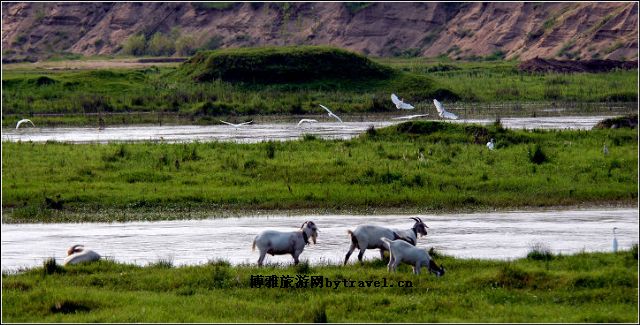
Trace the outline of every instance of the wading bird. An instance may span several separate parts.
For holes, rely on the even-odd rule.
[[[454,119],[458,119],[458,116],[445,110],[445,109],[441,103],[435,99],[433,101],[436,108],[438,112],[438,114],[441,118]]]
[[[318,121],[314,119],[302,119],[298,122],[297,127],[299,127],[304,123],[317,123]]]
[[[251,121],[250,121],[237,124],[230,123],[225,121],[219,120],[219,121],[223,123],[231,126],[238,127],[245,125],[247,125],[253,123],[252,119]]]
[[[336,118],[338,120],[342,123],[344,122],[336,115],[330,110],[326,107],[321,104],[319,104],[321,107],[327,111],[329,116],[332,117]]]
[[[613,227],[613,236],[614,236],[612,244],[612,248],[614,253],[616,253],[618,249],[618,242],[616,236],[616,229],[618,229],[617,227]]]
[[[491,138],[489,142],[485,145],[491,150],[494,150],[495,146],[494,138]]]
[[[391,99],[392,101],[395,105],[397,109],[414,109],[414,106],[411,105],[407,103],[403,102],[403,100],[399,99],[396,95],[392,93],[391,95]]]
[[[35,127],[34,123],[31,120],[27,119],[23,119],[19,121],[18,121],[16,125],[16,129],[18,129],[19,128],[21,124],[26,123],[31,123],[32,126]]]
[[[392,118],[392,119],[396,120],[407,119],[411,119],[415,118],[428,116],[430,114],[418,114],[416,115],[412,115],[396,117]]]

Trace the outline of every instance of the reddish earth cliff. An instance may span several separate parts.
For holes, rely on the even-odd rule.
[[[446,55],[452,58],[477,58],[491,55],[524,60],[533,58],[638,60],[638,2],[504,3],[500,2],[452,3],[419,2],[339,3],[202,3],[156,2],[100,3],[94,2],[8,3],[2,4],[2,56],[4,62],[41,59],[56,53],[74,53],[88,55],[119,53],[128,37],[142,32],[148,39],[157,31],[173,37],[188,36],[199,46],[213,40],[221,48],[268,45],[331,45],[374,56],[435,56]]]

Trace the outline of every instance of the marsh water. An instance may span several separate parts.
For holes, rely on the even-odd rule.
[[[367,118],[361,117],[350,118],[357,121],[349,121],[345,118],[345,123],[339,123],[317,116],[318,123],[304,123],[298,126],[298,121],[280,122],[257,122],[253,124],[236,127],[225,125],[210,125],[206,126],[186,125],[168,125],[156,126],[142,125],[107,127],[103,129],[82,127],[75,127],[3,129],[2,141],[27,141],[40,142],[53,141],[75,143],[103,143],[117,141],[160,141],[164,142],[219,141],[230,141],[246,143],[251,143],[271,140],[276,141],[283,141],[301,139],[306,133],[325,139],[349,139],[361,134],[371,127],[380,128],[403,122],[407,120],[397,120],[389,116],[385,120],[378,116]],[[599,116],[557,116],[535,117],[521,117],[501,118],[501,123],[505,128],[518,129],[579,129],[586,130],[590,129],[599,122],[612,116],[597,115]],[[476,119],[463,119],[448,121],[452,123],[464,123],[487,124],[494,123],[496,119],[482,118]],[[433,120],[428,118],[415,120]]]
[[[353,230],[358,225],[367,223],[408,230],[414,222],[409,217],[420,217],[429,227],[427,237],[419,238],[418,247],[434,248],[441,253],[461,258],[495,259],[504,260],[525,257],[533,246],[542,245],[554,253],[567,254],[596,251],[611,251],[613,236],[612,228],[616,226],[620,249],[629,249],[638,239],[638,208],[618,208],[614,209],[552,210],[496,212],[487,213],[420,215],[264,215],[235,218],[172,221],[136,222],[40,224],[2,224],[2,271],[14,271],[26,267],[41,266],[44,260],[52,257],[62,264],[67,248],[74,244],[83,244],[109,259],[120,262],[144,265],[161,261],[170,261],[175,265],[193,265],[206,263],[211,260],[225,260],[234,265],[257,262],[258,252],[251,249],[253,239],[261,230],[295,231],[305,220],[313,220],[320,229],[317,245],[307,246],[300,258],[312,264],[327,263],[337,264],[342,262],[351,242],[346,230]],[[266,263],[292,263],[291,255],[275,256],[267,255]],[[366,250],[365,259],[379,258],[378,250]],[[357,252],[351,256],[351,263],[357,262]]]

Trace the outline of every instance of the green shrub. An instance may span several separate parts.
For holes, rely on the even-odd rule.
[[[147,54],[158,56],[165,56],[172,55],[175,51],[175,46],[173,41],[167,36],[157,31],[151,38],[148,42],[147,47]]]
[[[541,164],[548,161],[548,157],[542,149],[538,144],[536,144],[533,150],[533,152],[529,151],[529,160],[533,163],[537,164]]]
[[[122,49],[122,53],[137,56],[143,56],[146,52],[146,39],[144,35],[139,34],[137,35],[133,35],[128,38],[123,45]]]

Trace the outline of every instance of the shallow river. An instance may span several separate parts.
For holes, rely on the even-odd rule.
[[[224,125],[198,126],[174,126],[170,125],[156,126],[134,126],[108,127],[103,129],[91,128],[24,128],[18,129],[6,128],[2,130],[2,141],[29,141],[38,142],[53,141],[77,143],[86,143],[93,142],[102,143],[114,141],[161,141],[170,142],[209,141],[231,141],[248,143],[272,140],[281,141],[299,139],[305,134],[312,134],[321,138],[330,139],[348,139],[356,136],[364,132],[371,126],[378,128],[403,122],[403,120],[393,120],[393,116],[384,121],[377,118],[367,121],[358,116],[358,121],[345,121],[345,123],[325,122],[319,117],[320,123],[303,124],[298,128],[297,123],[256,123],[239,127]],[[552,117],[522,117],[502,118],[501,123],[505,128],[520,129],[590,129],[598,122],[612,116],[554,116]],[[493,123],[496,119],[463,119],[450,122],[459,123],[467,123],[488,124]]]
[[[300,259],[313,263],[341,263],[351,242],[346,231],[366,222],[401,229],[409,229],[413,223],[409,218],[413,216],[421,217],[429,227],[429,235],[418,240],[418,246],[426,248],[434,247],[442,253],[462,258],[509,259],[524,257],[533,245],[541,243],[555,253],[569,254],[584,251],[611,251],[613,237],[612,228],[618,226],[617,237],[621,249],[628,249],[638,241],[638,209],[591,209],[587,210],[549,210],[462,214],[361,216],[355,215],[262,216],[237,218],[176,221],[110,223],[34,224],[2,224],[2,271],[17,270],[22,267],[41,266],[45,259],[52,257],[61,263],[69,246],[80,243],[115,261],[144,265],[162,260],[172,260],[174,265],[201,264],[209,260],[224,259],[233,264],[256,263],[259,252],[250,250],[253,239],[261,230],[270,229],[286,231],[294,230],[306,220],[314,220],[320,229],[317,245],[307,246]],[[268,256],[265,263],[291,263],[291,256]],[[380,258],[377,250],[366,250],[365,259]],[[351,263],[357,261],[357,250],[351,257]]]

